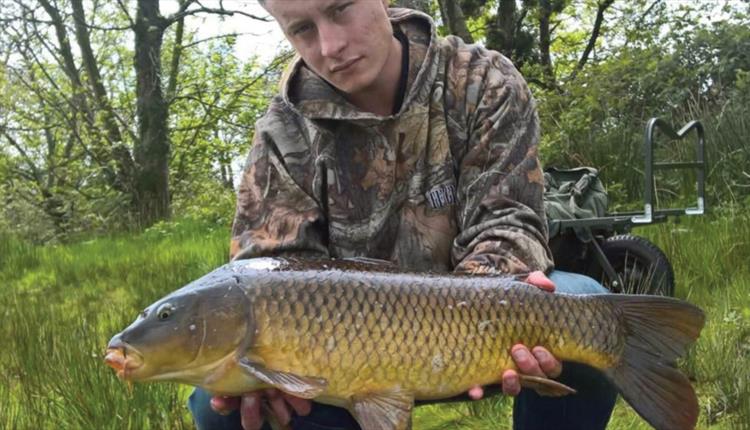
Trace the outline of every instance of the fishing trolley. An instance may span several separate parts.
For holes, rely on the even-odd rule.
[[[703,215],[706,211],[705,188],[706,164],[704,128],[699,121],[691,121],[677,131],[661,119],[653,118],[646,124],[644,144],[644,198],[643,211],[607,213],[607,193],[598,177],[596,169],[585,167],[570,169],[545,169],[545,207],[550,235],[550,243],[557,269],[586,274],[599,281],[613,293],[650,294],[672,296],[674,292],[674,275],[672,266],[664,252],[647,239],[631,234],[632,228],[663,222],[671,217]],[[671,170],[692,168],[696,173],[696,206],[690,207],[657,209],[654,172],[658,170]],[[695,159],[691,161],[655,161],[654,136],[657,129],[673,140],[684,140],[691,132],[695,132]]]

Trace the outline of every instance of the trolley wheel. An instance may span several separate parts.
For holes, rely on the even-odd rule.
[[[589,276],[600,281],[606,288],[615,293],[673,296],[674,292],[674,274],[672,266],[664,252],[651,242],[643,238],[627,234],[608,237],[601,245],[602,250],[616,273],[620,276],[624,285],[617,285],[596,262],[592,263],[587,271]]]

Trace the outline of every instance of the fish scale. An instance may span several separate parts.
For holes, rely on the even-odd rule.
[[[417,399],[439,398],[460,394],[474,384],[498,383],[499,369],[514,368],[509,352],[512,344],[548,345],[551,352],[562,359],[577,359],[607,367],[614,364],[622,348],[622,342],[611,341],[621,338],[612,308],[606,302],[593,306],[580,299],[568,300],[561,294],[552,295],[506,278],[435,277],[431,289],[424,289],[424,276],[373,274],[355,277],[345,272],[331,271],[326,277],[302,272],[291,273],[271,272],[259,281],[267,285],[247,290],[254,304],[258,335],[250,353],[277,370],[326,379],[328,383],[326,395],[346,397],[354,394],[352,387],[374,391],[397,385],[414,393]],[[436,387],[440,389],[426,392],[423,387]],[[389,278],[384,286],[382,276]],[[576,345],[574,350],[565,345]]]
[[[497,383],[503,370],[516,367],[508,352],[515,343],[543,346],[559,359],[578,362],[601,369],[635,411],[658,430],[693,429],[698,419],[698,401],[690,382],[674,365],[698,337],[706,318],[700,309],[688,303],[667,297],[607,294],[583,296],[548,293],[508,277],[401,274],[397,267],[383,262],[262,258],[234,262],[216,270],[157,301],[143,311],[135,322],[110,340],[105,360],[122,379],[138,381],[174,381],[199,386],[216,394],[237,395],[271,386],[295,396],[348,408],[364,430],[407,430],[415,400],[441,401],[465,392],[470,386]],[[575,395],[575,389],[548,379],[520,375],[521,384],[549,395]]]

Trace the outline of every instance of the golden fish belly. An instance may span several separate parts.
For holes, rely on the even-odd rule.
[[[600,368],[609,368],[618,362],[624,339],[611,306],[593,296],[572,296],[546,293],[505,278],[439,277],[411,275],[393,276],[331,272],[318,275],[286,272],[283,276],[272,274],[260,280],[251,292],[257,335],[247,355],[271,369],[326,379],[328,383],[324,397],[346,399],[355,394],[406,390],[419,400],[446,398],[462,393],[475,384],[485,385],[498,382],[502,370],[515,367],[508,351],[516,343],[545,346],[560,359],[582,362]]]

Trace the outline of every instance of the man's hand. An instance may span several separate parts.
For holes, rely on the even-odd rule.
[[[537,287],[545,291],[551,292],[555,292],[555,284],[541,271],[535,271],[528,274],[526,278],[522,281]]]
[[[290,423],[293,412],[302,416],[310,414],[312,404],[310,400],[299,398],[282,392],[276,389],[269,388],[264,390],[245,394],[240,397],[232,397],[216,396],[211,399],[211,406],[217,413],[227,414],[238,408],[240,409],[242,428],[246,430],[258,430],[262,427],[264,420],[261,403],[266,399],[270,407],[270,412],[274,414],[279,423],[284,426]]]
[[[521,388],[519,372],[526,375],[550,378],[558,377],[562,370],[562,364],[545,348],[538,346],[530,350],[522,344],[516,344],[511,349],[511,355],[519,371],[508,369],[502,373],[502,389],[504,394],[514,396],[520,393]],[[556,286],[541,270],[530,273],[523,281],[549,292],[554,292]],[[485,395],[481,386],[473,386],[468,393],[472,399],[480,399]]]

